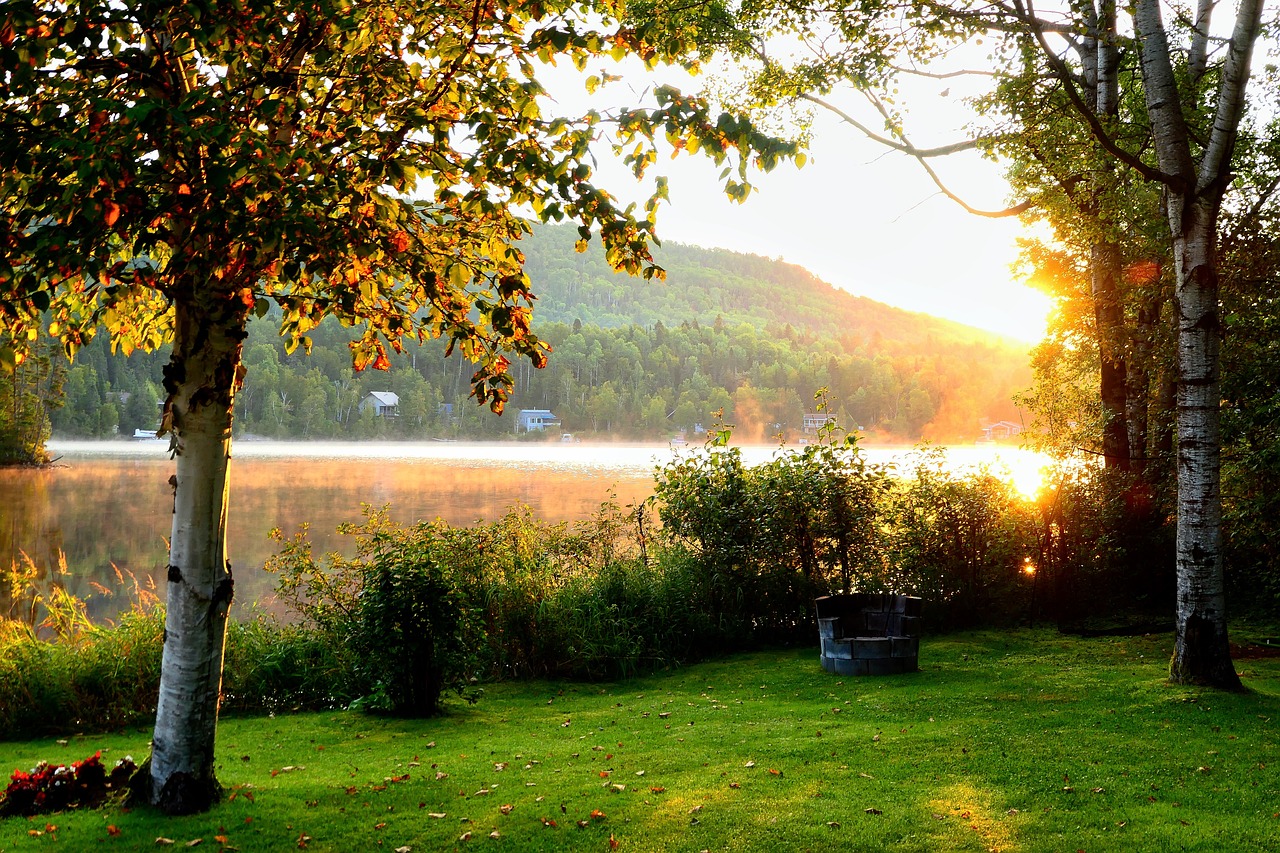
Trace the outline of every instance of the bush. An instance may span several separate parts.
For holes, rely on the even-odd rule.
[[[1061,467],[1052,474],[1034,506],[1037,579],[1037,610],[1065,627],[1087,626],[1091,623],[1114,624],[1136,619],[1149,624],[1154,616],[1171,621],[1176,587],[1173,513],[1169,509],[1173,498],[1160,494],[1140,478],[1095,467]]]
[[[959,475],[948,470],[940,449],[922,448],[910,462],[910,476],[896,484],[889,502],[885,532],[888,566],[875,589],[924,597],[926,625],[946,629],[1012,622],[1024,615],[1034,579],[1022,571],[1036,551],[1029,506],[1009,482],[984,469]]]
[[[268,569],[280,573],[279,592],[303,620],[303,631],[309,631],[329,653],[322,656],[329,667],[327,698],[356,697],[353,704],[370,709],[409,715],[429,715],[439,711],[442,694],[450,689],[464,696],[473,673],[477,623],[471,611],[472,585],[462,583],[464,569],[440,559],[444,538],[433,535],[439,523],[402,528],[390,520],[386,512],[367,509],[363,525],[344,525],[340,532],[354,537],[356,557],[349,559],[330,553],[327,568],[315,562],[305,530],[284,544],[283,551],[268,563]],[[299,692],[315,700],[313,687]]]
[[[669,547],[687,552],[707,576],[709,616],[722,626],[736,624],[736,632],[759,642],[811,642],[814,637],[813,598],[830,593],[880,587],[883,583],[884,557],[881,542],[882,512],[891,483],[887,470],[868,464],[851,437],[807,446],[795,453],[779,453],[772,461],[754,468],[744,468],[738,449],[710,446],[669,464],[658,472],[655,496]]]

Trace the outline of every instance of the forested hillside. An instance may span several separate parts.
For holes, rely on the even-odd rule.
[[[1026,349],[969,327],[890,307],[834,289],[797,266],[753,256],[677,245],[663,246],[658,257],[669,273],[666,282],[647,282],[611,272],[596,252],[575,253],[573,228],[545,228],[523,245],[536,294],[535,329],[554,349],[547,369],[515,364],[516,389],[506,415],[498,418],[467,400],[471,367],[436,340],[391,357],[391,370],[353,373],[345,329],[329,323],[314,331],[312,353],[285,353],[270,317],[252,323],[244,351],[248,375],[236,405],[236,428],[242,434],[295,438],[490,437],[513,434],[519,408],[550,408],[563,423],[559,430],[585,437],[662,438],[711,424],[718,409],[743,440],[768,440],[777,433],[797,436],[816,389],[827,387],[840,420],[886,440],[973,441],[983,420],[1017,419],[1009,397],[1029,381]],[[153,425],[164,355],[113,356],[100,338],[81,352],[65,376],[66,404],[51,415],[56,436],[107,436]],[[384,418],[362,402],[373,391],[390,391],[399,397],[396,416]]]

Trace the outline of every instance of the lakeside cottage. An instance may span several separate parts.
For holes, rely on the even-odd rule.
[[[516,433],[529,432],[535,430],[544,431],[548,429],[559,430],[562,421],[549,410],[543,409],[521,409],[518,414],[516,422]]]
[[[804,413],[803,418],[802,429],[805,434],[815,434],[823,427],[835,420],[834,416],[825,412],[820,413]]]
[[[982,427],[983,435],[982,442],[990,442],[1004,440],[1016,437],[1022,432],[1022,425],[1008,421],[1000,421]]]
[[[386,418],[393,418],[399,416],[399,400],[397,394],[387,391],[371,391],[363,398],[358,405],[359,412],[362,414],[371,409],[376,416]]]

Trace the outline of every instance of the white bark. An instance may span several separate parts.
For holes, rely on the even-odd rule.
[[[176,455],[173,519],[164,646],[156,724],[149,767],[151,802],[169,813],[189,813],[208,809],[221,792],[214,774],[214,753],[226,624],[233,588],[226,548],[226,528],[232,404],[244,322],[230,306],[219,306],[211,311],[178,304],[174,353],[166,374],[166,419],[170,421]]]
[[[1138,0],[1135,19],[1142,49],[1142,73],[1155,146],[1161,169],[1167,177],[1169,222],[1174,248],[1179,315],[1177,428],[1178,440],[1177,604],[1175,650],[1170,672],[1172,680],[1240,689],[1240,683],[1229,655],[1221,544],[1218,277],[1216,255],[1218,215],[1229,172],[1238,127],[1243,111],[1251,52],[1260,30],[1261,0],[1242,0],[1223,69],[1214,124],[1198,167],[1194,161],[1158,0]]]

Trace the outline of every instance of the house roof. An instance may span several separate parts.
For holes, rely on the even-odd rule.
[[[386,391],[370,391],[366,397],[372,397],[380,404],[384,406],[398,406],[399,402],[398,395],[392,392]]]

